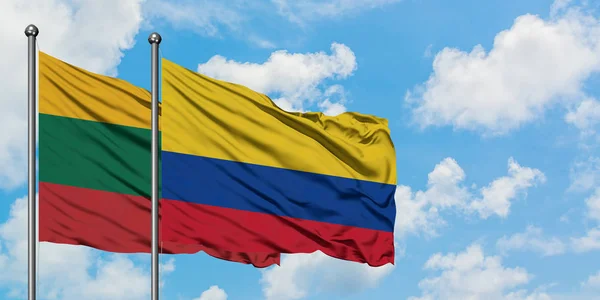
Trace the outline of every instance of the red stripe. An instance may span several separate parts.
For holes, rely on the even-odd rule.
[[[151,231],[150,202],[148,198],[48,183],[40,182],[39,187],[39,235],[40,241],[64,244],[83,245],[110,252],[125,253],[149,253],[151,244],[150,235]],[[214,257],[230,261],[252,264],[257,267],[265,267],[275,264],[279,264],[279,253],[272,251],[257,251],[249,254],[234,243],[235,248],[228,248],[227,244],[217,243],[195,244],[171,242],[161,242],[163,253],[177,254],[184,253],[190,254],[203,251]],[[161,220],[161,237],[177,237],[177,233],[169,232],[171,226],[167,226]],[[165,201],[161,201],[161,215],[173,210],[164,210]],[[240,252],[232,252],[239,248]]]
[[[372,266],[380,266],[390,263],[394,264],[394,254],[393,233],[389,232],[327,223],[261,213],[204,205],[175,200],[163,199],[161,205],[161,209],[164,216],[162,236],[164,240],[175,242],[179,244],[202,245],[209,245],[213,248],[225,248],[237,251],[273,252],[286,253],[311,253],[319,250],[328,255],[340,259],[366,263]]]

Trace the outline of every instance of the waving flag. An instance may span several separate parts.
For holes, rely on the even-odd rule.
[[[395,153],[386,119],[355,113],[345,113],[333,118],[319,113],[292,113],[281,110],[266,96],[242,86],[213,79],[186,69],[164,58],[162,64],[162,206],[165,241],[191,245],[209,245],[214,248],[246,252],[310,253],[319,250],[332,257],[379,266],[394,262],[394,230],[395,208],[394,195],[396,184]]]

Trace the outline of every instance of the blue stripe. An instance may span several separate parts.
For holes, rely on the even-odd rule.
[[[289,217],[370,229],[393,232],[396,211],[394,199],[395,185],[371,182],[278,168],[163,151],[162,155],[162,198],[169,199]]]

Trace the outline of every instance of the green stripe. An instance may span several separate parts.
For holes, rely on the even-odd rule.
[[[146,197],[150,197],[151,177],[151,130],[50,115],[39,114],[39,181],[46,182]]]

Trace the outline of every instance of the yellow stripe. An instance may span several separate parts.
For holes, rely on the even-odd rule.
[[[162,59],[162,95],[163,99],[162,132],[162,150],[167,151],[282,168],[392,184],[396,184],[396,168],[395,153],[386,119],[354,113],[345,113],[332,118],[319,113],[291,113],[281,110],[266,96],[242,86],[213,79],[186,69],[166,59]]]
[[[151,128],[151,94],[145,89],[135,86],[124,80],[96,74],[69,64],[42,52],[39,52],[39,113],[121,125],[142,128]]]

